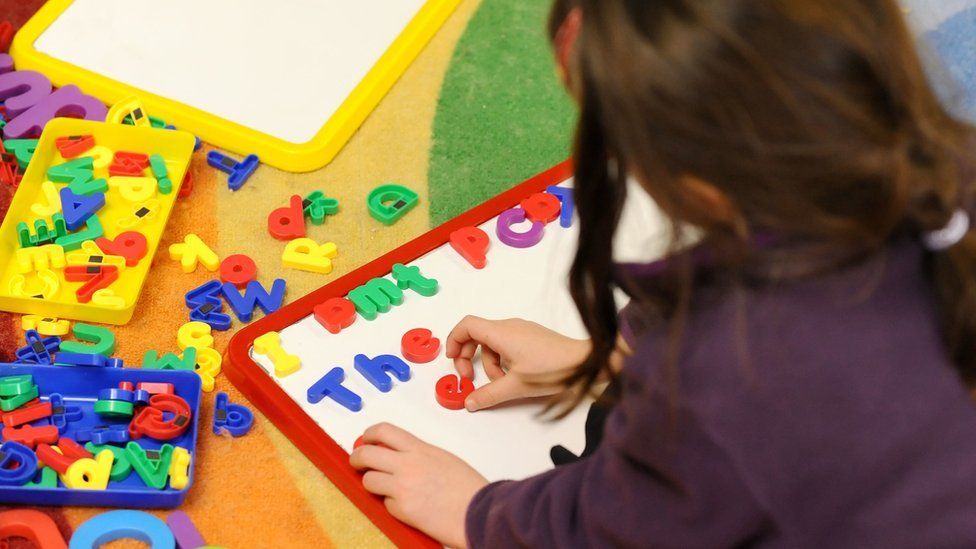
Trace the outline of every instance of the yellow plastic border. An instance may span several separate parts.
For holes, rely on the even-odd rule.
[[[71,84],[109,104],[132,95],[138,95],[148,112],[218,147],[243,155],[254,153],[266,164],[291,172],[304,172],[316,170],[330,163],[456,8],[462,0],[429,0],[332,116],[311,140],[305,143],[292,143],[249,128],[170,99],[156,95],[57,59],[34,49],[33,44],[74,0],[49,0],[16,35],[10,51],[18,69],[42,72],[57,86]]]

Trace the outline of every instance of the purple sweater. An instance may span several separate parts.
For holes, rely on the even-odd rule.
[[[493,483],[479,492],[468,508],[466,526],[469,544],[474,547],[736,547],[976,547],[976,406],[945,355],[936,324],[933,297],[922,270],[923,251],[914,243],[892,247],[886,257],[827,277],[747,293],[744,300],[726,299],[691,317],[679,366],[680,387],[673,406],[661,360],[665,338],[659,333],[638,333],[634,354],[621,373],[622,398],[608,417],[602,443],[591,456],[526,480]]]

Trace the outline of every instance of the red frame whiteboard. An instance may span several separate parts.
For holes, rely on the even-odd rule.
[[[421,547],[441,547],[433,539],[393,518],[384,506],[382,499],[365,491],[361,483],[361,474],[348,464],[348,454],[304,412],[250,355],[254,339],[271,331],[279,331],[311,315],[315,306],[332,297],[341,297],[370,279],[387,275],[396,263],[408,264],[420,257],[448,243],[451,233],[463,227],[481,225],[517,204],[527,196],[563,182],[572,176],[572,162],[566,161],[460,215],[386,254],[287,305],[275,313],[251,324],[236,333],[230,341],[224,370],[230,381],[364,513],[382,531],[398,546]]]

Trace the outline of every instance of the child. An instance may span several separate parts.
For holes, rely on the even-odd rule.
[[[970,231],[973,165],[967,157],[974,129],[949,115],[931,91],[896,0],[561,0],[556,2],[554,42],[567,82],[581,109],[575,150],[579,245],[569,284],[592,341],[573,341],[525,321],[466,318],[448,337],[447,350],[462,375],[473,375],[471,359],[480,345],[489,384],[468,397],[469,412],[515,398],[555,394],[570,406],[603,379],[614,379],[619,397],[606,421],[604,438],[591,454],[531,479],[490,484],[452,455],[386,423],[369,429],[350,463],[365,471],[364,488],[385,497],[390,513],[451,546],[896,547],[976,547],[976,411],[970,390],[976,380],[976,234]],[[613,266],[611,245],[628,177],[636,178],[674,223],[672,250],[662,264]],[[618,320],[612,291],[619,286],[633,298]]]

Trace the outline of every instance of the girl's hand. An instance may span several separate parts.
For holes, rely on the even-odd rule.
[[[487,480],[463,461],[449,452],[423,442],[404,430],[387,423],[381,423],[367,429],[363,435],[363,445],[353,451],[350,457],[350,464],[357,469],[367,471],[363,478],[363,486],[367,491],[384,497],[385,506],[393,516],[451,547],[464,547],[466,543],[464,523],[467,508],[475,493],[487,484]]]
[[[490,382],[471,393],[464,402],[468,411],[474,411],[517,399],[554,395],[564,388],[558,383],[561,377],[583,362],[590,350],[590,342],[566,337],[535,323],[520,319],[490,320],[467,315],[452,331],[446,340],[446,356],[454,359],[455,368],[461,376],[474,379],[473,355],[481,346],[483,366]]]

